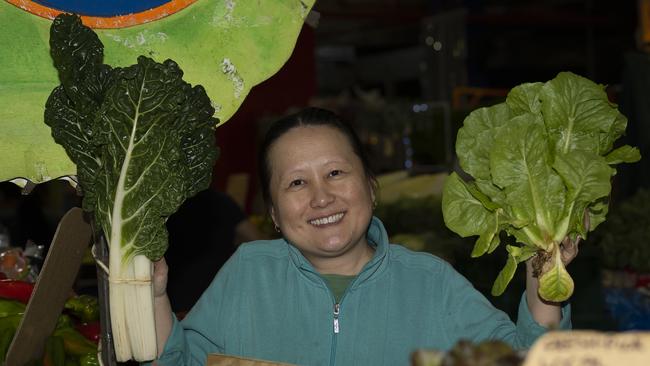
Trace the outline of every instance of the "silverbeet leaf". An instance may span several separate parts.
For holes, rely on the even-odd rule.
[[[80,19],[72,15],[63,14],[55,19],[50,31],[50,46],[53,62],[58,71],[61,84],[55,88],[47,100],[44,115],[44,122],[51,127],[54,140],[64,148],[77,167],[77,176],[84,195],[83,208],[88,211],[94,211],[94,179],[100,164],[99,151],[91,144],[94,120],[108,88],[113,82],[113,71],[110,66],[102,64],[103,46],[94,32],[82,25]]]
[[[92,31],[81,25],[78,16],[62,15],[55,20],[52,29],[52,54],[63,83],[52,92],[46,110],[46,123],[51,126],[55,140],[63,146],[77,166],[79,182],[84,193],[84,208],[93,211],[110,243],[112,236],[117,236],[125,254],[122,259],[126,261],[135,255],[143,254],[152,260],[160,259],[167,247],[167,233],[164,222],[175,212],[185,199],[208,187],[217,153],[215,145],[214,128],[217,122],[209,99],[201,86],[192,86],[182,80],[183,72],[172,59],[159,63],[142,55],[133,66],[113,69],[101,63],[102,45]]]

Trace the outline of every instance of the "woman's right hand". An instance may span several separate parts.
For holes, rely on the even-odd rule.
[[[154,267],[152,279],[153,283],[154,305],[154,309],[156,328],[156,336],[158,351],[158,358],[162,355],[168,338],[171,332],[173,321],[172,322],[173,315],[170,302],[166,293],[166,289],[168,278],[168,266],[163,256],[160,260],[153,263]]]
[[[166,295],[166,289],[168,277],[168,271],[169,269],[164,257],[154,263],[153,280],[153,287],[154,297],[162,297]]]

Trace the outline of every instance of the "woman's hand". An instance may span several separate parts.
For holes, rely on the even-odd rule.
[[[575,241],[571,240],[569,236],[566,236],[560,245],[561,257],[563,264],[566,266],[577,256],[578,252],[578,248],[581,238],[580,236],[577,236]],[[583,225],[585,231],[589,231],[590,227],[590,220],[589,211],[585,209],[583,216]]]
[[[154,297],[161,297],[166,295],[166,289],[168,278],[168,271],[169,269],[163,256],[159,261],[154,262],[153,283],[153,289]]]
[[[533,317],[539,324],[548,328],[557,326],[561,320],[561,304],[545,301],[538,294],[539,283],[538,272],[540,268],[535,269],[534,261],[535,257],[526,261],[526,267],[527,271],[526,280],[526,296],[529,309]],[[578,254],[581,237],[577,236],[575,240],[571,240],[567,235],[559,246],[561,260],[566,267]],[[590,223],[588,212],[585,212],[584,219],[584,224],[587,231]]]
[[[557,326],[561,319],[561,304],[545,301],[538,295],[539,282],[538,273],[541,268],[536,269],[534,263],[535,257],[526,261],[527,276],[526,277],[526,296],[529,309],[535,320],[541,325],[547,327]],[[579,250],[580,236],[577,236],[575,240],[571,240],[567,235],[562,242],[559,247],[562,262],[566,267],[577,255]],[[589,213],[585,211],[583,223],[586,231],[590,228]]]
[[[581,238],[578,236],[575,241],[572,240],[567,236],[560,245],[560,253],[563,264],[566,266],[577,256],[579,249],[579,245]]]
[[[168,266],[163,256],[159,261],[154,262],[153,280],[154,306],[154,311],[156,327],[156,332],[158,352],[158,357],[160,357],[163,352],[166,343],[172,328],[172,311],[170,302],[166,292],[166,289],[168,277]]]

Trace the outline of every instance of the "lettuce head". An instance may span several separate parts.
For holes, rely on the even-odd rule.
[[[616,140],[624,134],[627,120],[608,99],[603,86],[569,72],[562,72],[546,83],[526,83],[512,89],[503,103],[473,111],[465,120],[457,135],[456,150],[460,166],[468,180],[453,172],[445,183],[442,204],[445,223],[451,230],[464,237],[478,236],[471,255],[477,257],[494,251],[501,242],[501,233],[514,237],[517,244],[507,246],[508,259],[492,288],[492,295],[500,295],[513,277],[518,264],[535,256],[534,265],[540,282],[539,295],[547,301],[564,301],[572,294],[574,285],[561,259],[561,246],[564,239],[586,238],[588,233],[606,219],[612,177],[616,174],[615,164],[636,162],[641,158],[638,149],[626,145],[614,148]]]

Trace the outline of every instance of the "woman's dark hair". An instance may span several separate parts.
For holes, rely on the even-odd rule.
[[[310,107],[274,122],[266,133],[258,153],[258,174],[260,181],[263,197],[267,207],[271,207],[272,203],[270,195],[270,189],[271,169],[268,157],[269,151],[272,145],[283,135],[293,128],[301,126],[328,126],[336,129],[346,136],[354,152],[360,159],[366,176],[369,180],[373,190],[377,188],[377,183],[376,178],[370,167],[369,161],[365,153],[361,142],[358,136],[351,126],[336,114],[330,111],[318,108]]]

